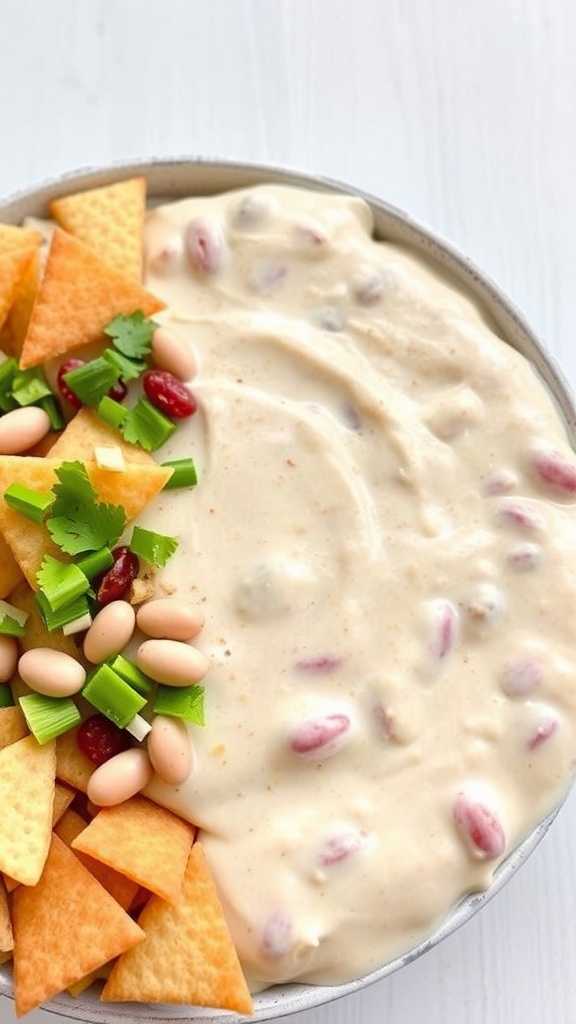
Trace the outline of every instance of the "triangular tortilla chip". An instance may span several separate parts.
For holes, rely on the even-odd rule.
[[[39,882],[34,888],[20,886],[13,895],[14,981],[16,1012],[19,1016],[31,1010],[142,940],[144,936],[142,931],[93,877],[59,838],[53,835],[46,866]]]
[[[88,870],[113,897],[125,911],[131,908],[139,888],[138,884],[107,865],[94,859],[78,850],[75,850],[75,854]],[[87,826],[83,818],[74,810],[68,809],[53,831],[71,848],[74,840]]]
[[[12,250],[0,255],[0,328],[4,324],[16,297],[18,291],[31,263],[35,258],[37,251],[36,247],[27,247],[22,249]]]
[[[0,599],[6,598],[23,579],[21,571],[16,561],[8,544],[0,533]]]
[[[166,900],[174,902],[179,897],[189,852],[195,833],[194,827],[169,811],[142,797],[135,797],[117,806],[101,809],[87,827],[73,842],[73,847],[105,863]]]
[[[66,231],[87,245],[105,261],[139,281],[142,275],[143,235],[146,200],[146,178],[138,177],[67,196],[53,201],[50,205],[50,213]]]
[[[0,752],[0,870],[25,885],[34,886],[40,878],[49,847],[52,823],[55,782],[56,754],[54,741],[40,746],[31,735],[6,747]]]
[[[55,471],[61,463],[61,459],[14,456],[0,456],[0,530],[8,543],[17,562],[33,589],[37,589],[36,575],[44,556],[62,557],[60,551],[53,543],[45,526],[31,522],[10,509],[2,499],[4,492],[11,483],[19,482],[33,489],[45,492],[50,490],[56,481]],[[125,470],[120,473],[100,468],[96,464],[85,461],[87,473],[102,502],[123,505],[128,521],[133,520],[139,513],[160,491],[173,472],[156,464],[148,465],[127,465]]]
[[[199,843],[194,843],[185,875],[182,897],[176,905],[170,905],[154,895],[140,916],[139,923],[147,935],[144,942],[134,949],[124,954],[114,966],[101,998],[106,1001],[133,1001],[175,1003],[226,1009],[245,1014],[252,1014],[252,1001],[208,868],[203,849]]]
[[[2,880],[0,878],[0,952],[6,953],[13,951],[13,936],[7,896],[6,890]]]
[[[8,746],[29,735],[29,730],[23,714],[19,706],[0,708],[0,750]]]
[[[130,277],[103,261],[81,242],[57,228],[53,234],[44,275],[36,300],[20,361],[22,368],[34,366],[86,344],[101,340],[103,327],[118,314],[130,314],[140,309],[148,316],[163,308],[165,304],[143,288]]]
[[[9,355],[20,356],[28,329],[40,279],[41,252],[40,248],[36,248],[31,258],[28,266],[21,280],[10,310],[0,333],[0,348]]]
[[[0,224],[0,254],[16,249],[27,248],[34,246],[40,246],[42,242],[42,233],[36,229],[4,224]]]
[[[89,779],[94,772],[96,767],[79,748],[76,737],[78,727],[59,735],[56,740],[56,775],[58,779],[66,784],[86,793]]]
[[[153,456],[138,445],[132,445],[125,441],[119,433],[105,423],[90,409],[82,408],[75,414],[51,448],[50,457],[64,461],[69,460],[94,461],[94,448],[101,446],[117,446],[121,451],[127,464],[156,465]]]
[[[52,827],[56,826],[69,807],[76,795],[72,789],[56,781],[54,793],[54,800],[52,818]],[[12,892],[20,883],[8,875],[4,875],[4,882],[8,892]]]

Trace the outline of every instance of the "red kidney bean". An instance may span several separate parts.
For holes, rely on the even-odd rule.
[[[501,504],[498,510],[498,515],[516,526],[532,531],[540,530],[543,526],[543,520],[541,516],[531,508],[516,502],[510,502]]]
[[[221,227],[216,221],[199,217],[190,221],[186,229],[185,236],[186,248],[191,265],[196,272],[204,274],[215,274],[221,270],[224,261],[226,246],[224,234]]]
[[[322,255],[322,250],[326,248],[326,244],[328,240],[326,233],[321,226],[312,221],[300,222],[294,225],[294,231],[297,239],[301,240],[311,255],[317,256]]]
[[[196,412],[197,406],[196,400],[184,383],[167,370],[150,370],[143,375],[143,386],[146,396],[153,405],[172,419],[182,419],[190,417]]]
[[[497,814],[483,803],[473,799],[461,792],[455,800],[453,808],[453,816],[455,823],[473,852],[487,858],[495,858],[502,855],[506,847],[506,841],[503,827]]]
[[[291,750],[298,755],[304,757],[325,757],[336,753],[350,735],[351,722],[348,716],[342,713],[333,713],[303,720],[292,731],[290,742]]]
[[[119,378],[116,383],[108,392],[108,397],[121,403],[128,393],[128,387],[123,380]]]
[[[344,659],[341,655],[323,654],[301,659],[294,664],[294,669],[299,672],[313,674],[328,674],[332,673],[342,665]]]
[[[104,763],[130,746],[130,737],[126,731],[120,728],[102,714],[94,714],[85,720],[79,727],[76,734],[76,741],[79,748],[86,757],[94,764],[98,766]]]
[[[576,465],[557,452],[539,452],[534,456],[533,465],[536,472],[542,482],[558,490],[571,495],[576,493]]]
[[[62,396],[74,409],[79,410],[83,404],[64,379],[65,375],[72,370],[77,369],[85,365],[84,359],[72,358],[61,364],[57,372],[56,381],[59,390]]]
[[[543,673],[541,664],[537,658],[526,656],[505,665],[499,674],[499,682],[502,690],[508,697],[523,697],[534,693],[542,683]]]
[[[114,564],[102,577],[98,586],[96,594],[98,603],[104,605],[123,597],[138,574],[139,570],[139,561],[136,555],[126,546],[120,546],[113,550]]]
[[[528,750],[532,751],[538,749],[545,743],[558,731],[560,723],[557,717],[554,713],[543,707],[541,719],[537,724],[529,738],[527,744]]]
[[[522,572],[526,572],[534,570],[541,564],[542,558],[542,550],[539,545],[526,543],[517,546],[510,550],[507,556],[507,561],[510,566],[517,571]]]
[[[268,916],[263,929],[261,943],[261,951],[268,959],[278,959],[284,956],[292,946],[293,938],[293,921],[291,916],[287,911],[280,909],[274,909]]]

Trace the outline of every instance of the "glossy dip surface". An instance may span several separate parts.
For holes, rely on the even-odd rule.
[[[434,929],[462,894],[486,887],[496,866],[554,806],[570,783],[576,746],[575,525],[576,464],[554,403],[527,360],[497,337],[477,304],[403,246],[373,241],[370,209],[359,199],[266,185],[217,197],[185,200],[151,210],[146,233],[146,284],[169,304],[158,319],[194,349],[199,370],[191,383],[200,410],[162,450],[162,459],[194,455],[201,480],[193,493],[170,492],[149,509],[141,522],[179,538],[181,547],[163,573],[165,585],[199,602],[207,621],[197,644],[212,660],[206,683],[206,727],[194,730],[195,770],[178,789],[155,783],[149,792],[198,824],[242,961],[255,989],[289,978],[329,984],[361,975],[415,945]]]

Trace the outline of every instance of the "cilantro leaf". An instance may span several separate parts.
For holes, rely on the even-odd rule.
[[[129,358],[112,348],[107,348],[103,354],[103,358],[113,367],[119,378],[126,382],[137,379],[145,371],[147,363],[143,360]]]
[[[104,327],[103,333],[111,338],[116,349],[121,353],[129,358],[140,359],[150,354],[153,334],[158,325],[152,320],[146,317],[141,309],[129,315],[118,315]]]
[[[120,506],[98,502],[96,492],[88,477],[85,467],[79,462],[64,462],[56,471],[59,481],[53,488],[55,499],[46,525],[54,542],[67,554],[74,555],[84,552],[114,546],[124,530],[126,523],[125,510]]]

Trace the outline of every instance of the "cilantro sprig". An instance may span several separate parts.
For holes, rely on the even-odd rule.
[[[111,340],[112,344],[104,349],[100,355],[79,368],[70,370],[64,376],[64,381],[84,404],[95,408],[119,378],[127,382],[135,380],[146,370],[146,360],[152,349],[152,338],[158,324],[145,316],[141,309],[130,314],[117,316],[103,328],[103,334]]]
[[[106,547],[111,548],[117,543],[126,526],[126,515],[122,506],[100,502],[96,491],[89,479],[86,469],[81,462],[66,462],[55,470],[59,482],[52,487],[55,499],[50,509],[50,515],[45,524],[53,540],[62,551],[72,556],[89,551],[96,551]]]

